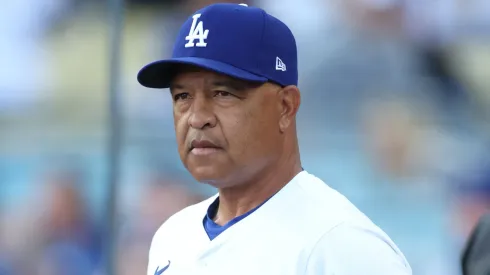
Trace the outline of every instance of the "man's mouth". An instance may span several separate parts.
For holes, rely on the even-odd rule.
[[[217,152],[222,149],[219,146],[212,142],[207,140],[201,140],[199,141],[195,140],[191,142],[190,150],[190,154],[191,153],[195,155],[207,155],[212,154]]]

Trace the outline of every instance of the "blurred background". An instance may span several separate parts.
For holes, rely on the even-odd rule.
[[[149,244],[155,229],[172,214],[213,194],[215,190],[194,182],[182,166],[176,150],[170,99],[167,91],[150,90],[139,86],[136,80],[137,71],[148,62],[169,56],[178,28],[193,11],[215,1],[209,0],[130,0],[125,2],[120,64],[122,127],[115,232],[108,226],[110,209],[109,166],[110,12],[105,1],[57,0],[16,0],[2,2],[0,13],[0,274],[87,275],[104,274],[103,265],[110,259],[116,259],[116,275],[145,274]],[[247,4],[262,7],[288,24],[296,36],[299,49],[300,83],[303,99],[299,117],[299,133],[304,167],[344,194],[388,233],[404,252],[416,274],[445,275],[460,274],[459,261],[465,239],[476,220],[490,205],[490,1],[486,0],[243,0]],[[106,255],[109,236],[118,240],[113,255]]]

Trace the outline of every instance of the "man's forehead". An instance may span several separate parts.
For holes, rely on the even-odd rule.
[[[233,78],[213,72],[208,70],[202,69],[194,69],[190,70],[181,70],[176,73],[172,81],[174,83],[186,82],[191,81],[199,81],[205,84],[210,84],[217,81],[235,81]]]
[[[252,83],[242,80],[201,68],[188,66],[184,66],[177,71],[172,81],[172,87],[179,86],[195,85],[210,86],[227,86],[232,87],[238,89],[243,89],[255,87],[262,85],[259,83]]]

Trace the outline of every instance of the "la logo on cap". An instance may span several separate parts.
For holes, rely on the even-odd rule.
[[[201,16],[201,14],[197,14],[193,15],[193,20],[189,33],[185,38],[188,42],[185,44],[185,48],[188,48],[196,46],[197,47],[206,47],[207,45],[208,44],[204,41],[208,38],[209,31],[208,29],[204,30],[203,24],[202,20],[198,22],[198,20]],[[200,40],[196,43],[194,42],[196,39]]]

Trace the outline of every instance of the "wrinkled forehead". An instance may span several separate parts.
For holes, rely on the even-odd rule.
[[[184,65],[184,64],[177,67],[172,78],[171,84],[171,88],[178,86],[180,87],[185,86],[197,86],[202,88],[206,87],[219,86],[227,86],[233,88],[237,90],[244,90],[256,88],[262,85],[262,83],[257,83],[246,81],[199,67],[190,65]]]

